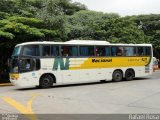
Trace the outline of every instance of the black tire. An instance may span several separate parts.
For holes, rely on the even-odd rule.
[[[117,70],[113,72],[112,79],[114,82],[118,82],[122,80],[123,78],[123,73],[119,70]]]
[[[40,88],[51,88],[49,87],[53,86],[53,84],[54,80],[52,76],[48,74],[44,75],[40,78],[40,81],[39,85],[40,83]]]
[[[134,76],[135,78],[135,73],[132,69],[128,69],[127,71],[126,69],[125,76],[125,80],[130,81],[128,80],[133,80]]]

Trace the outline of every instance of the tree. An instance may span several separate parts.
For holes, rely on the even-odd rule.
[[[144,33],[149,39],[149,43],[152,43],[154,47],[154,48],[159,49],[160,49],[160,45],[156,43],[159,43],[158,39],[159,39],[158,35],[159,37],[160,23],[160,14],[151,14],[149,15],[141,15],[135,16],[125,17],[125,19],[129,19],[133,21],[139,26],[141,26],[140,29],[144,31]]]
[[[118,18],[114,19],[110,19],[106,21],[104,26],[103,26],[101,30],[105,31],[106,32],[105,35],[106,40],[112,43],[148,43],[148,38],[147,38],[142,30],[139,30],[137,24],[130,20],[126,20],[122,18]]]
[[[43,26],[43,21],[35,18],[31,18],[16,16],[11,16],[6,19],[0,20],[0,25],[1,35],[2,37],[2,34],[4,39],[6,36],[6,40],[8,39],[10,41],[12,40],[14,44],[19,44],[17,43],[28,41],[28,40],[32,41],[39,40],[48,36],[49,35],[53,37],[53,38],[56,37],[56,31],[54,30],[48,30],[40,27]],[[5,41],[5,45],[6,43],[8,41]],[[4,34],[5,33],[7,34]]]
[[[57,30],[57,31],[59,35],[57,38],[57,40],[61,40],[64,41],[68,39],[68,37],[66,33],[65,28],[66,15],[70,15],[76,12],[77,11],[79,11],[83,9],[87,9],[86,8],[83,4],[77,3],[71,3],[70,0],[46,0],[46,2],[44,2],[43,7],[42,9],[38,11],[36,17],[39,19],[43,20],[45,24],[45,27],[49,28],[51,30]],[[47,39],[50,40],[51,40],[51,38]]]
[[[105,14],[101,12],[92,11],[88,10],[82,10],[78,12],[71,16],[69,16],[67,17],[66,26],[66,30],[64,30],[68,32],[68,35],[69,39],[96,39],[94,38],[99,39],[103,38],[101,36],[97,37],[95,36],[95,32],[101,28],[99,28],[107,19],[114,18],[120,17],[116,14]]]
[[[66,28],[66,32],[68,29],[68,37],[71,39],[91,39],[102,40],[106,40],[112,43],[148,43],[148,39],[149,40],[145,35],[143,31],[143,30],[138,29],[138,26],[134,21],[125,19],[126,18],[121,18],[116,14],[108,14],[100,12],[91,11],[87,10],[83,10],[81,11],[80,11],[71,16],[68,16],[67,21]]]

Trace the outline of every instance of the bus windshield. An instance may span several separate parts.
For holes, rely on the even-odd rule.
[[[18,73],[18,63],[19,65],[18,59],[12,59],[10,65],[10,72],[13,73]]]
[[[20,54],[21,47],[19,46],[17,47],[15,47],[13,52],[12,55],[15,56]]]

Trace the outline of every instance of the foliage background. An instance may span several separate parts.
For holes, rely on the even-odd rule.
[[[112,43],[149,43],[153,44],[155,51],[159,51],[160,47],[160,14],[141,15],[135,16],[130,16],[122,17],[115,13],[107,13],[99,12],[88,10],[86,6],[80,3],[76,2],[73,3],[71,0],[0,0],[0,62],[0,74],[8,72],[7,61],[11,54],[15,45],[19,43],[31,41],[43,41],[41,40],[50,41],[66,41],[72,39],[85,39],[104,40],[108,41]],[[159,52],[155,52],[155,56],[158,57]]]

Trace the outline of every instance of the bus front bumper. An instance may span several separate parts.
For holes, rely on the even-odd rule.
[[[14,84],[12,85],[14,85],[19,88],[25,88],[34,87],[39,85],[40,84],[36,82],[37,80],[38,79],[33,79],[32,77],[32,79],[29,77],[24,77],[20,74],[16,73],[17,74],[13,73],[15,74],[10,74],[10,82]]]

